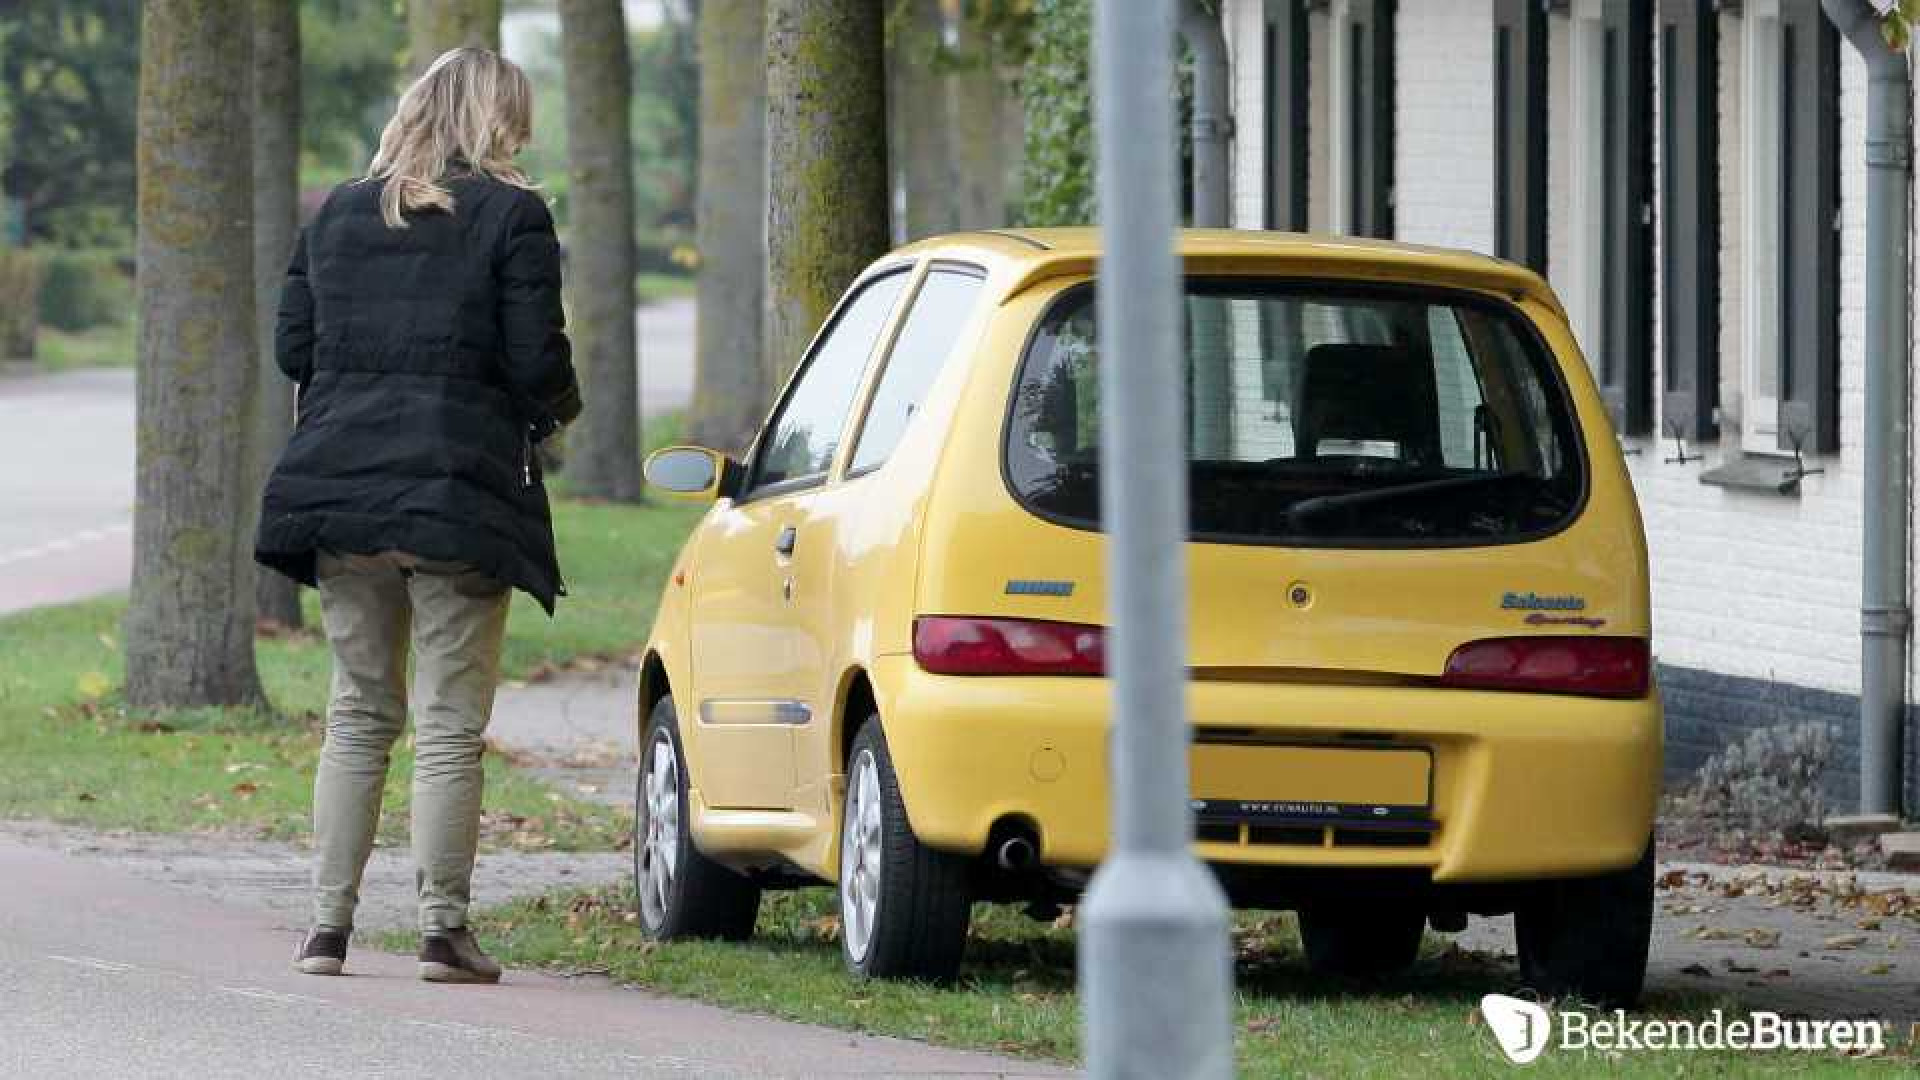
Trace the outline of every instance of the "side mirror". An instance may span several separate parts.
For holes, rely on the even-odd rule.
[[[738,489],[742,470],[740,465],[719,452],[702,447],[676,446],[657,450],[646,458],[643,471],[649,485],[669,495],[694,500],[710,500],[733,495]]]

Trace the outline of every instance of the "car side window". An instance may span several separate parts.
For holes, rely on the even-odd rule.
[[[935,267],[931,269],[914,299],[883,370],[857,442],[850,471],[864,472],[882,465],[895,449],[974,311],[984,280],[976,273],[959,269]]]
[[[831,465],[869,357],[909,276],[903,270],[870,282],[845,304],[834,322],[805,361],[803,369],[761,438],[751,490],[822,477]]]

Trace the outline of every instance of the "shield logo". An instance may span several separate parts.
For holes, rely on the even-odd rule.
[[[1502,1051],[1513,1064],[1523,1065],[1531,1063],[1543,1052],[1551,1034],[1551,1016],[1542,1004],[1500,994],[1487,994],[1481,1001],[1481,1013]]]

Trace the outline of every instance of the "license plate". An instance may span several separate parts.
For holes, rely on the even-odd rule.
[[[1191,747],[1190,773],[1194,812],[1204,821],[1262,823],[1346,820],[1388,822],[1423,821],[1430,817],[1432,757],[1426,748],[1386,747],[1281,746],[1207,743]]]

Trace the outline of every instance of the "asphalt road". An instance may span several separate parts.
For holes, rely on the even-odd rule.
[[[131,564],[131,528],[134,491],[134,373],[113,368],[52,375],[0,376],[0,613],[79,599],[127,587]],[[693,393],[694,303],[688,296],[641,308],[635,315],[640,336],[642,410],[650,416],[686,407]]]
[[[121,871],[110,862],[0,839],[0,1046],[0,1076],[19,1077],[457,1076],[465,1080],[493,1077],[784,1077],[1060,1075],[1059,1071],[911,1043],[791,1024],[618,988],[600,981],[511,972],[499,987],[451,987],[418,982],[411,959],[355,949],[345,978],[301,976],[289,964],[295,934],[271,914],[206,898]]]

